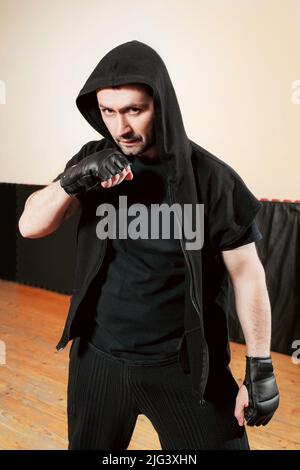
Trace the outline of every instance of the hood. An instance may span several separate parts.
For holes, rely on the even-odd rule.
[[[153,89],[154,111],[154,129],[156,136],[156,143],[160,157],[167,168],[168,181],[177,186],[182,178],[191,154],[191,144],[186,134],[177,98],[165,64],[156,51],[145,43],[134,40],[122,44],[114,48],[103,57],[89,77],[80,92],[76,100],[76,104],[80,112],[93,128],[112,143],[116,149],[121,150],[109,132],[102,118],[98,105],[96,94],[97,88],[132,83],[143,83],[148,85]]]

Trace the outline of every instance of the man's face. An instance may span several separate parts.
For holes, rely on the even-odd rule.
[[[155,145],[154,124],[154,112],[153,99],[143,88],[136,85],[125,85],[118,88],[106,88],[100,89],[97,93],[97,98],[102,118],[108,130],[117,144],[125,155],[135,155],[142,154],[153,158],[157,156],[157,150]]]

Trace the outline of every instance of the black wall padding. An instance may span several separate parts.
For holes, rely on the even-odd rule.
[[[58,230],[48,236],[38,239],[26,239],[21,236],[17,224],[28,196],[44,186],[0,183],[0,192],[2,207],[0,278],[47,289],[65,294],[71,295],[75,265],[76,233],[80,212],[64,222]],[[300,338],[300,204],[294,203],[272,202],[262,202],[262,207],[256,218],[257,224],[264,238],[256,243],[258,253],[265,270],[268,290],[272,309],[272,350],[291,355],[294,350],[292,346],[293,341]],[[233,288],[230,283],[229,308],[228,322],[231,340],[237,342],[244,343],[244,339],[235,308]]]
[[[0,247],[0,275],[1,279],[12,281],[16,281],[16,265],[15,263],[16,255],[16,189],[17,185],[8,183],[0,183],[0,190],[1,212],[1,224]]]
[[[263,236],[262,240],[256,242],[257,251],[264,267],[272,312],[272,341],[271,350],[291,355],[290,354],[296,350],[292,348],[293,340],[300,340],[300,203],[270,202],[262,202],[264,203],[256,218],[257,224]],[[230,336],[233,341],[244,343],[243,333],[236,316],[233,290],[231,285],[229,301],[230,309],[229,322]]]
[[[22,237],[17,227],[16,230],[16,281],[20,283],[43,288],[54,291],[70,295],[72,291],[74,271],[75,267],[76,233],[79,217],[79,213],[64,222],[58,230],[42,238],[34,239],[30,239]],[[18,221],[24,208],[25,202],[28,196],[35,191],[45,186],[20,185],[17,185],[17,199],[16,208]]]

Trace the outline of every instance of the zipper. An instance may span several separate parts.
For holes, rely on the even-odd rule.
[[[203,320],[194,295],[194,280],[190,260],[186,250],[183,245],[182,238],[180,238],[180,244],[188,267],[191,280],[190,289],[190,296],[194,307],[198,314],[200,321],[201,331],[204,342],[205,354],[207,360],[208,356],[208,348],[207,343],[205,339],[204,332]],[[101,255],[98,268],[95,273],[91,276],[91,280],[87,282],[87,286],[78,305],[71,321],[69,331],[71,330],[72,323],[77,313],[79,307],[87,291],[90,284],[98,273],[102,265],[106,251],[107,245],[107,237],[105,240],[105,247]],[[205,401],[203,397],[208,378],[208,365],[206,359],[205,369],[205,377],[203,390],[201,393],[200,403],[204,405]],[[67,332],[66,329],[60,342],[65,343],[63,342],[67,341],[62,347],[58,349],[58,352],[62,350],[66,347],[68,341],[67,336]],[[171,183],[168,183],[168,191],[170,199],[171,204],[176,201],[173,197],[173,192],[172,188]],[[178,221],[178,215],[175,209],[175,214]]]
[[[181,236],[180,241],[180,245],[187,263],[189,271],[191,281],[190,286],[190,296],[194,307],[198,314],[200,321],[201,331],[204,342],[205,354],[207,360],[208,356],[208,346],[204,334],[204,328],[203,321],[200,310],[198,307],[196,298],[194,296],[194,280],[190,260],[186,250],[183,245],[182,238]],[[200,399],[200,403],[203,404],[205,403],[204,397],[204,393],[208,378],[208,365],[206,359],[205,367],[205,373],[204,386],[200,394],[201,395]],[[175,202],[173,191],[172,186],[171,188],[171,183],[168,183],[168,189],[171,205]],[[177,213],[175,208],[175,214],[180,226],[180,220],[179,222]]]
[[[86,286],[87,286],[83,293],[82,297],[78,305],[77,306],[75,313],[73,316],[72,320],[69,321],[70,325],[68,336],[72,326],[72,324],[76,316],[79,307],[84,298],[91,283],[97,275],[98,274],[103,262],[106,251],[107,245],[107,238],[105,238],[105,245],[101,255],[98,267],[96,271],[93,275],[90,276],[90,280],[87,282]],[[65,330],[61,339],[60,342],[65,343],[63,342],[67,341],[62,347],[57,350],[59,352],[65,348],[67,344],[68,341],[67,334],[67,330]]]

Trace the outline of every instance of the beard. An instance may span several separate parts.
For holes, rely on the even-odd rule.
[[[139,156],[144,156],[146,152],[154,146],[156,142],[155,136],[154,133],[151,137],[146,140],[146,142],[140,142],[139,140],[131,147],[126,147],[126,145],[123,145],[119,144],[122,152],[127,156],[132,156],[130,157]]]

